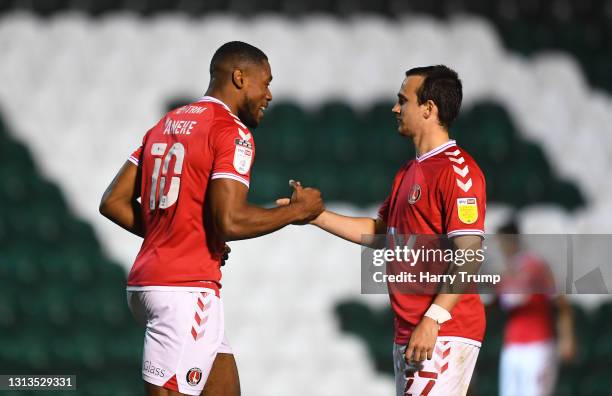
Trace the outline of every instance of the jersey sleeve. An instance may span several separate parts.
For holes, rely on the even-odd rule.
[[[471,161],[460,165],[451,164],[442,171],[438,188],[442,209],[443,216],[442,221],[448,237],[453,237],[463,235],[484,235],[486,204],[486,188],[484,176],[476,164]]]
[[[381,205],[378,211],[378,218],[386,222],[388,222],[389,210],[390,196],[389,195]]]
[[[253,136],[248,130],[244,130],[234,126],[221,129],[213,139],[213,153],[214,155],[213,168],[211,175],[211,180],[225,178],[235,180],[244,184],[248,188],[250,184],[250,171],[255,155],[255,146]]]
[[[150,128],[143,137],[141,145],[136,149],[132,152],[132,154],[128,157],[128,161],[132,162],[134,165],[139,166],[142,156],[142,152],[143,148],[145,145],[147,138],[153,129],[154,128]]]
[[[142,149],[142,146],[140,146],[128,157],[128,161],[132,162],[134,165],[138,166],[140,161]]]

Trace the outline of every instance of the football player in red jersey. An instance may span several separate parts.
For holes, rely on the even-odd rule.
[[[195,395],[234,396],[240,393],[236,364],[224,330],[223,308],[219,293],[221,276],[220,266],[224,258],[226,241],[252,238],[273,232],[289,224],[309,222],[322,212],[323,204],[318,190],[295,185],[290,205],[268,209],[255,206],[247,202],[251,166],[256,153],[254,139],[248,128],[257,128],[272,97],[269,87],[272,77],[267,57],[260,49],[242,42],[229,42],[218,48],[211,61],[209,86],[205,96],[194,102],[169,112],[145,134],[141,145],[129,158],[105,192],[100,205],[100,212],[121,227],[145,239],[128,277],[128,303],[136,319],[146,326],[142,373],[148,395]]]
[[[560,359],[564,363],[571,362],[576,352],[573,311],[570,303],[565,296],[556,293],[554,276],[547,262],[533,252],[528,251],[521,241],[519,228],[515,221],[511,220],[498,229],[500,250],[505,260],[505,269],[502,282],[498,285],[499,301],[501,307],[508,312],[505,325],[503,346],[501,351],[499,372],[500,376],[499,391],[500,396],[532,395],[547,396],[554,394]]]
[[[449,138],[449,128],[458,114],[462,99],[462,86],[456,72],[442,65],[411,69],[407,71],[392,111],[397,118],[399,134],[412,140],[416,148],[417,157],[407,162],[397,173],[390,194],[380,209],[378,218],[356,218],[325,211],[311,223],[348,241],[361,244],[363,235],[384,234],[389,236],[430,234],[447,236],[458,250],[476,250],[481,248],[484,231],[485,205],[485,178],[473,158]],[[478,295],[453,293],[425,294],[406,294],[393,291],[393,285],[389,285],[391,304],[395,314],[395,333],[394,356],[397,395],[466,395],[485,329],[484,308]],[[288,199],[280,199],[278,204],[289,203]]]

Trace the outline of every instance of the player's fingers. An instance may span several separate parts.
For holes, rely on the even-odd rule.
[[[420,347],[415,348],[414,356],[414,360],[418,361],[416,362],[421,362],[423,361],[425,357],[423,347],[419,346]]]
[[[430,360],[432,359],[433,355],[433,348],[429,348],[431,349],[428,349],[427,354],[427,359]]]
[[[292,179],[290,179],[289,182],[289,186],[297,190],[302,188],[301,183]]]
[[[421,361],[423,361],[427,359],[428,357],[428,352],[427,348],[424,347],[421,352]]]
[[[276,205],[279,206],[285,206],[289,204],[290,203],[290,199],[288,198],[281,198],[276,200]]]
[[[421,361],[420,354],[420,348],[417,346],[415,346],[414,351],[414,355],[412,360],[415,362],[419,362]]]
[[[413,345],[409,344],[406,350],[405,355],[405,359],[407,363],[411,362],[413,357],[414,349]]]

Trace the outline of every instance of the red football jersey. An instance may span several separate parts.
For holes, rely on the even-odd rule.
[[[399,171],[395,177],[391,193],[380,208],[379,217],[387,223],[387,235],[446,235],[450,237],[465,235],[483,235],[486,204],[486,192],[484,176],[474,160],[462,149],[457,146],[454,140],[450,141],[406,163]],[[460,337],[473,344],[480,345],[484,335],[485,325],[484,307],[478,295],[472,294],[464,294],[451,312],[452,319],[442,325],[438,337]],[[399,344],[408,344],[412,331],[432,303],[435,296],[431,294],[412,294],[390,293],[391,304],[395,314],[395,342]]]
[[[507,287],[514,293],[518,290],[532,290],[542,292],[548,290],[549,294],[534,294],[523,296],[526,300],[521,304],[516,306],[510,310],[504,337],[504,345],[548,341],[554,339],[554,324],[552,298],[555,292],[555,288],[553,276],[547,264],[534,254],[526,253],[521,253],[512,258],[510,264],[513,268],[504,274],[503,280],[499,286],[499,291],[503,293]]]
[[[207,186],[210,180],[221,178],[229,178],[249,186],[251,165],[255,155],[254,139],[248,129],[230,110],[224,103],[212,97],[205,96],[198,101],[169,112],[144,136],[141,147],[130,156],[129,160],[141,167],[141,201],[144,235],[144,240],[128,277],[128,288],[132,290],[155,286],[212,287],[218,290],[221,277],[220,262],[225,242],[215,233],[206,209]]]

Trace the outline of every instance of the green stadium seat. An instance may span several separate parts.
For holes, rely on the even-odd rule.
[[[571,367],[567,366],[562,366],[558,374],[558,378],[556,386],[554,393],[555,396],[572,396],[580,394],[578,390],[580,383],[580,377],[583,375],[578,371],[577,366],[573,365]]]
[[[357,118],[352,108],[343,103],[328,103],[321,108],[314,116],[312,129],[312,133],[314,137],[314,146],[313,151],[318,158],[324,158],[340,164],[356,163],[359,157],[358,128]]]
[[[372,166],[356,166],[346,169],[345,176],[341,176],[341,180],[352,180],[352,182],[347,184],[343,190],[344,196],[343,201],[353,202],[359,205],[366,205],[373,202],[382,202],[390,192],[390,187],[393,181],[394,173],[387,171],[383,166],[370,165]]]
[[[612,382],[609,373],[609,367],[604,367],[597,372],[590,373],[584,376],[580,383],[579,390],[581,396],[609,396],[612,388]]]
[[[48,282],[45,286],[34,293],[22,293],[18,295],[18,300],[20,315],[24,322],[31,326],[35,326],[40,323],[45,323],[49,331],[69,328],[73,319],[73,313],[71,305],[71,291]]]
[[[168,12],[173,10],[176,5],[176,1],[170,0],[149,0],[133,1],[133,0],[125,3],[135,11],[141,13],[145,15],[153,15],[157,13],[164,12]]]
[[[577,354],[574,360],[574,365],[582,365],[591,359],[593,341],[596,336],[594,329],[592,317],[580,306],[572,303],[572,308],[574,317],[576,341],[577,343]]]
[[[138,326],[133,322],[129,322],[131,323],[123,329],[120,337],[112,337],[112,333],[102,338],[105,340],[104,347],[109,364],[116,366],[138,366],[141,361],[142,352],[144,344],[144,335],[145,329]]]
[[[256,164],[272,164],[278,166],[278,162],[289,164],[303,164],[305,160],[311,156],[311,151],[312,133],[309,128],[310,120],[300,107],[292,103],[282,102],[271,106],[266,115],[265,120],[259,128],[254,132],[257,145]]]
[[[96,376],[83,387],[86,395],[91,396],[129,396],[143,394],[143,386],[142,381],[138,381],[130,380],[128,376],[124,373],[117,373],[117,375],[111,376],[106,375],[102,376]],[[137,372],[134,376],[138,376]]]
[[[17,286],[25,288],[35,288],[37,289],[42,279],[42,275],[38,265],[39,251],[32,248],[31,244],[27,242],[23,242],[19,241],[12,244],[4,253],[4,258],[6,265],[4,271],[12,282]]]
[[[57,10],[66,8],[69,4],[69,0],[35,0],[30,3],[34,12],[44,16],[49,16]]]
[[[62,192],[57,185],[53,184],[46,180],[42,179],[38,176],[34,176],[35,178],[32,182],[31,192],[37,196],[46,206],[46,208],[53,211],[59,215],[62,215],[67,212],[67,206],[64,200]]]
[[[76,2],[71,2],[71,8],[77,11],[80,11],[88,13],[94,16],[97,16],[111,12],[121,7],[124,1],[120,0],[83,0]]]
[[[19,319],[19,312],[18,312],[16,299],[18,288],[13,284],[12,284],[7,272],[3,270],[6,263],[1,261],[0,262],[0,340],[10,338],[14,331],[18,327]]]
[[[479,374],[476,379],[470,383],[469,394],[472,396],[486,396],[497,395],[499,391],[499,382],[497,376],[485,375],[480,375],[480,372],[476,372]]]
[[[3,339],[0,343],[0,360],[5,368],[9,368],[18,372],[26,372],[23,370],[33,371],[46,370],[52,366],[52,361],[47,346],[48,344],[45,339],[40,337],[36,331],[32,331],[31,327],[27,327],[16,332],[10,339]]]
[[[23,202],[29,202],[28,195],[28,184],[27,173],[25,173],[19,168],[17,164],[8,162],[1,167],[0,168],[0,178],[4,181],[0,187],[0,194],[12,207],[21,206]]]
[[[55,337],[51,339],[50,347],[54,362],[60,367],[85,369],[97,371],[101,371],[105,366],[105,351],[103,347],[103,342],[98,335],[88,324],[78,323],[73,332],[67,333],[62,337]]]
[[[607,331],[612,331],[612,302],[603,302],[598,308],[594,315],[594,324],[595,328],[601,329],[602,332]]]
[[[346,301],[337,304],[335,310],[341,324],[341,329],[345,332],[359,336],[365,340],[372,358],[378,370],[392,374],[393,370],[392,358],[390,360],[390,346],[393,341],[393,313],[388,307],[380,310],[373,310],[364,304],[352,301]]]
[[[293,178],[300,179],[298,174],[291,175],[289,169],[268,164],[257,164],[252,173],[251,186],[249,193],[249,198],[258,203],[263,204],[273,203],[275,199],[282,197],[288,197],[290,194],[290,189],[288,183],[289,178]]]
[[[367,159],[373,163],[387,162],[395,167],[395,172],[405,162],[414,157],[414,149],[409,139],[401,137],[397,131],[397,122],[395,116],[391,111],[393,103],[385,102],[380,102],[372,106],[361,118],[357,139],[361,145],[360,152],[360,160]]]
[[[568,210],[572,210],[585,204],[585,199],[583,195],[574,184],[568,181],[558,181],[553,184],[551,189],[549,190],[548,201],[555,201]]]

